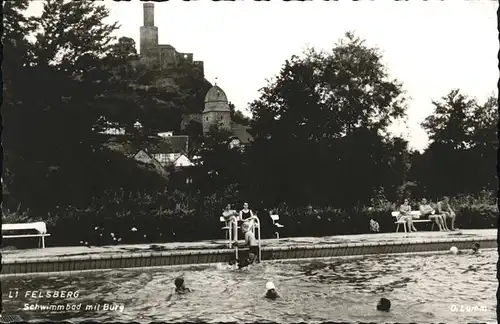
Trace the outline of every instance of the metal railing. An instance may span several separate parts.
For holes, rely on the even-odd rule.
[[[238,220],[236,216],[230,216],[228,224],[229,230],[228,228],[229,236],[228,234],[229,239],[228,246],[230,249],[233,248],[233,241],[238,242],[238,231],[239,229],[238,224]],[[258,257],[259,263],[261,260],[261,224],[259,218],[255,215],[248,220],[254,220],[254,224],[252,228],[253,233],[256,238],[258,242],[258,251],[259,249]],[[236,259],[238,259],[238,245],[236,245],[235,248]],[[235,235],[233,240],[233,230]],[[255,234],[257,229],[257,235]]]

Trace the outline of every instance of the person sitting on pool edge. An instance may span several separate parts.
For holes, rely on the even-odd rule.
[[[456,215],[455,213],[451,207],[449,202],[449,198],[445,196],[441,202],[440,200],[437,204],[437,210],[438,214],[443,215],[443,219],[445,223],[448,218],[452,219],[451,220],[451,225],[449,229],[453,231],[459,230],[454,227]]]
[[[243,205],[243,209],[239,212],[239,219],[240,221],[244,221],[249,220],[255,217],[253,213],[249,208],[249,204],[245,202]]]
[[[422,198],[421,205],[420,203],[419,209],[422,218],[428,217],[430,221],[434,221],[436,225],[437,224],[440,231],[449,231],[449,230],[446,225],[446,223],[441,215],[437,215],[436,216],[435,211],[428,202],[426,198]]]
[[[400,214],[400,219],[404,220],[407,223],[408,227],[408,232],[415,232],[417,231],[413,224],[411,213],[411,207],[409,204],[409,199],[404,199],[404,201],[399,210]]]
[[[239,215],[237,211],[232,209],[231,206],[231,204],[227,204],[227,205],[222,214],[223,217],[226,222],[226,226],[230,224],[232,225],[232,228],[233,232],[232,236],[234,241],[233,240],[233,244],[235,241],[234,239],[237,237],[237,233],[238,225],[237,221],[233,223],[230,222],[231,218],[231,217],[235,216],[234,217],[238,218],[238,214]]]
[[[271,282],[267,282],[266,285],[266,293],[264,297],[268,299],[272,299],[273,300],[279,297],[279,296],[273,283]]]
[[[242,223],[242,229],[245,234],[245,246],[248,246],[249,250],[248,252],[248,256],[240,262],[238,262],[238,266],[240,269],[254,263],[257,256],[259,252],[259,249],[257,241],[253,232],[253,228],[254,224],[252,221]]]
[[[175,292],[178,294],[183,294],[193,291],[189,288],[185,287],[185,283],[183,278],[181,277],[177,277],[174,282],[175,286]]]

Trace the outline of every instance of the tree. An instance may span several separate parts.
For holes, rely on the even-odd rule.
[[[403,117],[405,108],[402,88],[398,82],[389,78],[378,51],[365,45],[364,41],[348,33],[330,52],[318,52],[313,49],[306,51],[302,57],[294,56],[286,61],[278,76],[262,89],[260,98],[251,104],[252,120],[252,134],[255,138],[252,161],[257,166],[254,172],[262,177],[258,186],[267,188],[266,195],[275,195],[275,200],[290,201],[300,204],[318,203],[351,206],[368,201],[374,187],[378,187],[381,183],[373,162],[383,158],[383,134],[393,120]],[[357,176],[363,174],[359,183]],[[384,163],[375,162],[381,167]]]
[[[248,117],[244,115],[241,111],[235,109],[237,108],[231,103],[229,103],[229,106],[231,114],[231,120],[236,123],[239,124],[246,126],[249,126],[250,124],[251,118]]]
[[[246,164],[244,154],[236,148],[230,148],[230,141],[231,133],[225,130],[213,126],[202,139],[202,143],[193,155],[197,156],[195,171],[196,175],[196,182],[202,185],[201,190],[202,195],[208,195],[214,192],[223,192],[228,186],[236,184],[244,184],[247,182],[245,168]]]
[[[475,98],[471,98],[461,93],[456,89],[451,91],[439,101],[433,101],[435,108],[433,114],[426,118],[422,125],[429,135],[431,143],[424,153],[415,159],[412,174],[413,179],[418,179],[431,195],[435,196],[477,193],[483,189],[496,190],[497,184],[495,178],[494,168],[496,161],[496,153],[498,146],[497,132],[498,112],[498,103],[496,98],[491,97],[483,104],[479,104]]]
[[[457,150],[462,150],[469,147],[471,138],[471,118],[477,105],[476,101],[461,94],[459,90],[455,89],[450,92],[440,101],[433,101],[433,105],[435,106],[434,113],[426,118],[422,124],[422,126],[427,132],[431,141],[438,145],[444,145]]]
[[[41,17],[31,17],[28,24],[23,12],[27,7],[25,0],[9,2],[8,15],[8,33],[17,37],[16,46],[22,45],[27,54],[19,57],[17,64],[10,65],[5,76],[8,81],[6,91],[9,101],[4,104],[4,117],[7,122],[4,133],[4,144],[8,158],[6,166],[12,176],[7,180],[11,193],[33,210],[42,213],[58,205],[86,205],[92,198],[104,190],[124,187],[135,188],[142,177],[137,173],[130,175],[131,165],[122,156],[118,157],[103,146],[105,138],[92,130],[100,114],[97,102],[118,84],[105,77],[111,74],[106,56],[112,51],[113,38],[111,34],[116,28],[116,24],[107,24],[102,22],[108,15],[107,8],[94,2],[70,2],[59,0],[46,0]],[[7,58],[16,55],[17,46],[5,47]],[[31,43],[24,40],[34,32],[35,38]],[[113,167],[109,169],[109,163],[114,163]],[[18,18],[25,19],[14,22]]]

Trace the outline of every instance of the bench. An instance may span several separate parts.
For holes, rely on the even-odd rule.
[[[2,232],[7,231],[9,232],[18,231],[35,230],[39,233],[33,234],[3,235],[3,238],[8,239],[17,238],[40,237],[40,243],[42,248],[45,248],[45,237],[50,236],[47,232],[46,224],[43,222],[35,222],[33,223],[28,223],[6,224],[2,224]]]
[[[411,211],[410,214],[413,223],[432,223],[431,231],[432,231],[434,227],[434,223],[432,220],[428,219],[419,219],[421,215],[420,211]],[[406,220],[400,218],[400,212],[398,211],[394,211],[390,214],[397,219],[396,220],[395,224],[397,224],[396,232],[398,232],[399,228],[399,227],[402,223],[404,230],[405,234],[407,231]]]
[[[277,229],[282,228],[285,226],[279,223],[278,224],[279,219],[279,215],[275,214],[270,214],[270,218],[271,218],[273,224]],[[279,234],[278,230],[275,232],[277,240],[279,240]]]

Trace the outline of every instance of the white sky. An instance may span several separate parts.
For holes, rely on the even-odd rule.
[[[239,110],[245,111],[249,103],[258,97],[258,90],[266,84],[266,80],[277,74],[285,60],[294,54],[299,54],[308,46],[329,50],[347,30],[353,31],[370,45],[380,48],[391,76],[402,82],[407,93],[410,97],[407,126],[394,126],[392,132],[406,136],[413,148],[424,149],[429,139],[419,125],[432,111],[431,99],[439,99],[454,88],[460,88],[465,93],[481,100],[494,93],[499,76],[497,64],[498,42],[496,11],[496,2],[491,0],[415,1],[410,2],[387,0],[353,2],[348,0],[335,2],[314,1],[310,2],[286,2],[275,0],[268,2],[257,2],[249,0],[223,3],[206,0],[186,2],[173,0],[169,2],[155,2],[155,24],[159,29],[159,44],[171,44],[180,52],[194,53],[194,59],[204,61],[206,79],[213,82],[217,76],[219,84]],[[116,35],[132,37],[139,46],[139,29],[143,22],[142,1],[120,2],[107,1],[103,1],[110,10],[110,21],[118,21],[121,26]],[[40,14],[42,6],[42,1],[35,1],[28,14]]]

